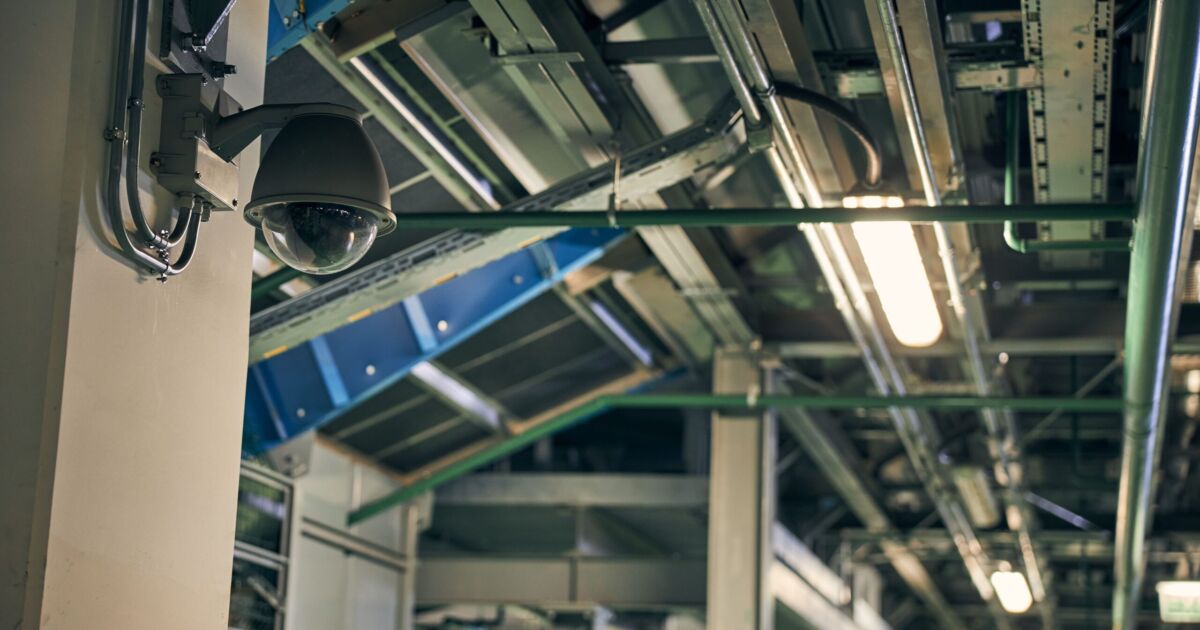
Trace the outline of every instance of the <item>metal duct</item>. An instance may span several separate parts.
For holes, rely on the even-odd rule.
[[[1146,563],[1145,542],[1152,511],[1153,482],[1161,441],[1169,377],[1169,360],[1179,312],[1180,266],[1191,244],[1194,204],[1189,202],[1196,145],[1197,117],[1200,113],[1200,3],[1156,0],[1152,7],[1140,141],[1137,194],[1139,208],[1130,270],[1125,343],[1125,420],[1115,556],[1116,581],[1113,598],[1113,629],[1134,628],[1141,598]]]

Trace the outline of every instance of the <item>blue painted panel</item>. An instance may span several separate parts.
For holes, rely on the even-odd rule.
[[[543,266],[531,248],[515,252],[422,293],[408,305],[395,305],[251,367],[248,390],[243,448],[249,455],[265,450],[303,432],[325,424],[405,377],[415,364],[434,358],[550,289],[567,274],[592,262],[625,234],[621,229],[579,229],[567,231],[548,241],[545,250],[553,257],[557,272],[548,278],[542,275]],[[420,326],[426,343],[419,343],[411,310],[420,306],[428,321]]]
[[[296,6],[296,2],[281,2],[277,0],[270,3],[268,21],[268,61],[272,60],[297,45],[313,29],[320,23],[328,20],[348,5],[350,0],[306,0],[305,5],[307,16],[307,25],[304,20],[295,19],[294,15],[287,15],[288,25],[284,23],[284,16],[281,12],[282,6]]]
[[[393,306],[348,326],[332,331],[326,335],[333,355],[341,371],[343,381],[352,400],[364,396],[379,385],[388,375],[407,370],[413,364],[421,359],[423,353],[412,335],[410,321],[401,307]]]

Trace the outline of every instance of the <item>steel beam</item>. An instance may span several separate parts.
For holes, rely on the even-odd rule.
[[[1126,629],[1135,626],[1145,575],[1145,538],[1150,533],[1158,458],[1168,404],[1169,360],[1178,320],[1181,285],[1180,267],[1190,252],[1194,225],[1196,178],[1195,172],[1197,119],[1200,114],[1200,3],[1157,0],[1152,6],[1141,129],[1137,195],[1139,215],[1131,259],[1125,347],[1125,393],[1126,407],[1117,526],[1116,581],[1113,600],[1113,628]]]
[[[701,607],[704,603],[705,563],[703,559],[652,559],[575,556],[563,558],[527,557],[434,557],[422,557],[417,570],[417,600],[422,606],[467,603],[496,603],[526,605],[550,609],[575,608],[599,604],[614,610],[663,610]]]
[[[630,474],[495,474],[484,473],[466,476],[438,488],[435,498],[438,505],[470,506],[571,506],[595,508],[643,508],[706,509],[708,502],[708,478],[702,476]]]
[[[717,411],[712,415],[708,525],[708,563],[707,622],[711,627],[772,630],[775,624],[771,587],[778,579],[773,574],[772,528],[775,510],[776,419],[773,412],[743,412]],[[757,356],[747,351],[720,349],[714,358],[713,389],[716,394],[744,398],[762,391],[762,372]]]
[[[348,324],[321,336],[304,335],[307,343],[271,351],[258,346],[255,356],[267,358],[251,365],[245,416],[245,451],[258,452],[329,421],[406,376],[415,365],[432,359],[489,326],[493,322],[549,290],[567,274],[592,262],[623,235],[613,230],[587,230],[562,234],[547,242],[558,271],[543,277],[540,261],[529,250],[519,251],[491,264],[446,281],[420,294],[420,308],[403,303],[376,310],[367,308],[342,320]],[[399,280],[379,277],[380,282],[396,284]],[[323,292],[328,285],[311,293]]]

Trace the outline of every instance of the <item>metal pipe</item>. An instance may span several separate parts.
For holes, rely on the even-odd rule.
[[[925,396],[897,397],[875,396],[763,395],[758,397],[737,394],[683,393],[679,394],[616,394],[599,396],[526,431],[497,441],[465,458],[414,483],[366,504],[349,514],[348,524],[353,525],[412,499],[420,494],[515,452],[557,432],[589,420],[607,411],[620,408],[722,409],[752,409],[785,408],[842,410],[883,409],[900,407],[957,411],[970,411],[988,408],[999,408],[1023,411],[1044,411],[1061,407],[1089,413],[1119,413],[1123,402],[1115,397],[1106,399]]]
[[[734,226],[777,226],[811,224],[842,224],[868,222],[954,223],[998,223],[1012,217],[1032,221],[1051,221],[1065,218],[1104,219],[1111,218],[1130,219],[1134,211],[1133,204],[1050,204],[1010,207],[991,205],[882,208],[871,209],[835,207],[807,208],[740,208],[609,211],[593,210],[569,211],[533,211],[482,213],[456,212],[411,212],[397,214],[398,229],[458,229],[475,230],[523,227],[589,227],[593,228],[663,226],[711,227]]]
[[[1015,437],[1015,422],[1011,414],[998,414],[994,408],[981,408],[981,416],[989,438],[989,449],[999,472],[1003,473],[1010,528],[1017,531],[1030,589],[1036,601],[1043,602],[1047,597],[1041,566],[1032,543],[1028,505],[1023,501],[1019,468],[1020,450]],[[896,85],[927,205],[934,208],[942,204],[941,192],[938,187],[930,151],[919,110],[912,74],[899,25],[892,0],[878,0],[884,38],[897,78]],[[977,392],[984,397],[991,393],[990,373],[985,367],[980,348],[980,334],[967,307],[953,239],[946,223],[938,222],[933,226],[954,315],[959,325],[966,357],[967,370]],[[990,584],[985,588],[973,570],[972,576],[982,597],[994,609],[995,605]],[[1048,609],[1043,609],[1047,627],[1053,627]]]
[[[1020,238],[1017,221],[1010,219],[1005,221],[1003,234],[1006,245],[1011,249],[1021,254],[1042,251],[1129,251],[1132,240],[1122,238],[1110,239],[1045,241]],[[1019,131],[1020,113],[1020,92],[1008,92],[1006,99],[1006,158],[1004,188],[1004,205],[1015,206],[1017,201],[1020,135]]]
[[[1118,507],[1113,602],[1113,629],[1134,628],[1142,592],[1146,560],[1145,541],[1152,512],[1153,486],[1169,387],[1169,359],[1179,313],[1180,265],[1188,253],[1192,232],[1194,205],[1188,202],[1196,147],[1197,117],[1200,113],[1200,3],[1156,0],[1152,8],[1148,42],[1137,183],[1138,225],[1131,259],[1125,342],[1125,412],[1122,469]]]

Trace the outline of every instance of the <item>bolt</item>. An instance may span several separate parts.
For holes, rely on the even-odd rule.
[[[519,285],[523,283],[523,278],[522,276],[518,274],[519,275],[514,275],[512,279],[513,284]]]
[[[162,162],[161,158],[157,157],[152,157],[149,162],[150,166],[156,168],[161,166]]]
[[[237,199],[233,199],[231,203],[231,204],[233,207],[237,207],[238,205],[238,201]]]
[[[304,418],[306,415],[306,410],[303,408],[299,408],[296,412],[296,416],[300,418]]]
[[[365,368],[365,373],[369,376],[373,376],[376,372],[376,368],[373,364],[368,364]]]
[[[282,19],[285,26],[290,26],[290,21],[289,17],[285,16]]]
[[[194,175],[194,179],[201,179],[202,175],[200,171],[195,171],[193,175]]]
[[[437,331],[445,333],[449,328],[449,323],[445,320],[440,320],[437,324]]]

